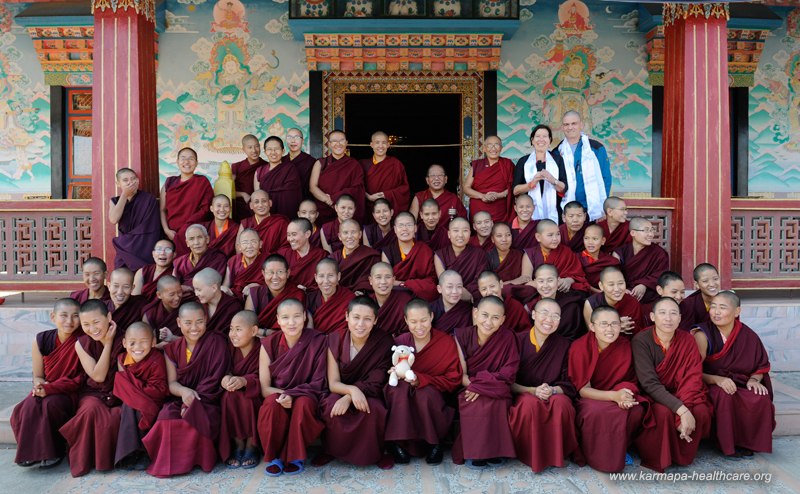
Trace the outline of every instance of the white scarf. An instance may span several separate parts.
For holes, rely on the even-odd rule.
[[[587,202],[589,218],[593,221],[600,218],[604,215],[603,204],[607,196],[600,166],[596,156],[592,151],[587,134],[581,133],[582,150],[581,157],[582,176]],[[567,203],[575,200],[576,178],[574,159],[572,148],[568,140],[564,139],[559,146],[558,149],[564,161],[568,182],[568,189],[562,201],[562,208]]]
[[[558,223],[558,212],[556,204],[557,196],[557,192],[554,186],[548,182],[543,180],[544,186],[544,191],[542,192],[539,183],[536,183],[533,189],[529,189],[528,194],[532,199],[534,204],[534,209],[532,219],[536,220],[545,219],[549,219]],[[527,160],[524,165],[525,181],[529,183],[537,172],[536,161],[536,153],[535,151],[529,155]],[[550,152],[546,150],[546,164],[545,169],[554,177],[558,178],[558,166],[555,161]]]

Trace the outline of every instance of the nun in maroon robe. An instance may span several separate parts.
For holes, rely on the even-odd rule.
[[[118,332],[124,333],[128,327],[135,322],[141,321],[144,310],[148,303],[144,297],[139,295],[132,295],[124,303],[117,307],[115,307],[111,310],[112,320],[116,323]]]
[[[420,221],[417,227],[416,236],[416,241],[421,242],[426,244],[434,251],[448,247],[450,244],[447,227],[438,225],[433,231],[428,230],[424,222]]]
[[[216,442],[220,426],[220,402],[223,391],[219,383],[231,364],[227,339],[222,334],[206,331],[197,342],[187,363],[187,346],[184,336],[164,347],[165,356],[177,370],[177,383],[193,390],[200,396],[187,408],[177,396],[163,406],[152,429],[143,439],[143,443],[152,461],[147,471],[150,475],[163,478],[190,472],[195,465],[199,465],[203,471],[210,472],[217,463]]]
[[[240,225],[235,220],[227,219],[224,228],[220,233],[214,220],[203,224],[206,228],[209,234],[209,240],[208,249],[218,250],[224,253],[227,258],[236,255],[236,243]]]
[[[640,301],[643,304],[650,304],[661,297],[656,290],[658,279],[664,271],[670,270],[669,256],[663,248],[655,244],[644,246],[638,253],[634,254],[634,245],[632,241],[615,250],[620,259],[627,286],[632,288],[642,283],[647,289]]]
[[[427,199],[434,199],[439,205],[441,213],[438,226],[446,228],[452,217],[467,217],[467,211],[458,195],[448,190],[442,190],[439,196],[434,197],[429,187],[424,190],[416,193],[415,196],[420,207]],[[452,216],[448,213],[452,208],[456,213]]]
[[[512,228],[511,228],[513,240],[512,241],[512,248],[522,250],[529,248],[533,248],[538,247],[539,243],[535,236],[538,220],[531,220],[524,229],[520,230],[516,218],[512,224]]]
[[[527,332],[531,329],[532,323],[530,315],[521,303],[515,299],[509,297],[503,299],[505,307],[505,321],[502,327],[516,333]]]
[[[221,292],[219,300],[213,314],[208,314],[209,309],[208,304],[203,304],[208,316],[206,324],[206,330],[210,332],[216,332],[220,334],[227,335],[230,328],[230,324],[231,320],[237,313],[243,309],[241,301],[237,298]]]
[[[117,224],[118,236],[112,240],[116,253],[114,268],[126,267],[134,272],[152,261],[150,254],[158,240],[163,238],[158,201],[156,197],[145,191],[139,190],[126,204],[122,216]],[[111,199],[113,204],[117,204],[120,196],[116,196]]]
[[[317,159],[302,150],[292,159],[289,152],[283,156],[283,160],[292,164],[297,170],[300,176],[303,196],[304,198],[311,197],[309,190],[309,185],[312,169],[317,160]],[[294,218],[294,215],[289,216]]]
[[[632,238],[630,235],[629,224],[627,221],[618,225],[612,233],[611,231],[606,218],[602,218],[595,223],[603,229],[603,235],[606,240],[602,248],[603,251],[610,253],[614,252],[625,244],[632,242]]]
[[[620,267],[620,261],[612,255],[600,250],[597,260],[584,249],[579,253],[579,260],[583,269],[587,282],[592,288],[599,289],[600,273],[607,267]],[[633,286],[629,284],[627,286]]]
[[[373,194],[380,192],[384,192],[384,197],[395,211],[408,211],[410,203],[410,192],[405,167],[401,161],[395,157],[386,155],[384,159],[378,163],[373,163],[372,158],[360,160],[364,171],[366,193]]]
[[[394,336],[397,336],[408,331],[408,327],[405,322],[404,317],[405,305],[413,299],[412,295],[407,291],[392,289],[387,299],[381,304],[374,293],[370,297],[376,300],[379,304],[379,309],[376,324],[377,328]]]
[[[555,266],[559,274],[559,278],[572,278],[574,281],[569,291],[589,292],[589,286],[584,276],[583,270],[576,254],[573,252],[562,243],[556,248],[550,250],[546,255],[541,247],[529,248],[524,251],[528,257],[533,267],[534,272],[539,265],[546,264],[550,264]]]
[[[570,340],[557,334],[550,334],[540,348],[532,335],[534,330],[516,334],[520,354],[519,368],[515,381],[518,385],[526,387],[537,387],[545,383],[552,387],[560,387],[564,393],[554,394],[545,401],[531,393],[521,393],[516,396],[514,405],[510,409],[509,422],[514,438],[515,447],[518,459],[530,467],[533,472],[540,472],[549,466],[564,467],[566,458],[578,450],[577,433],[575,427],[575,410],[571,401],[575,396],[575,390],[568,378],[567,362]]]
[[[259,236],[262,241],[262,251],[271,254],[278,252],[283,247],[288,247],[287,232],[287,227],[289,223],[289,219],[285,216],[276,214],[271,214],[259,220],[254,216],[242,220],[241,229],[252,229],[258,232]],[[273,200],[273,208],[275,203]],[[296,208],[294,214],[296,214]]]
[[[576,253],[582,252],[585,248],[583,240],[585,231],[589,224],[587,220],[578,231],[574,233],[570,232],[565,222],[559,225],[562,242],[565,245],[571,250]]]
[[[385,385],[384,395],[388,410],[385,437],[386,441],[401,442],[403,448],[416,456],[423,452],[425,444],[432,446],[440,444],[448,433],[455,413],[454,409],[445,402],[445,395],[452,393],[461,385],[462,370],[455,342],[453,338],[435,329],[431,329],[429,342],[420,350],[415,352],[415,359],[413,369],[418,384],[414,387],[404,380],[400,380],[396,386]],[[416,348],[412,333],[406,332],[395,338],[395,344]]]
[[[329,393],[320,403],[321,417],[325,425],[324,442],[326,454],[343,461],[355,465],[371,465],[380,461],[384,453],[384,436],[387,413],[383,400],[383,387],[387,383],[394,341],[391,335],[374,327],[360,351],[351,359],[351,343],[350,332],[346,326],[344,332],[332,332],[328,334],[328,349],[339,369],[341,383],[356,387],[364,394],[368,401],[370,413],[366,413],[356,410],[352,403],[344,415],[332,417],[331,413],[335,404],[342,396],[336,393]]]
[[[295,298],[305,305],[306,303],[306,297],[305,292],[295,286],[287,284],[279,294],[275,295],[265,286],[251,287],[249,299],[253,302],[253,311],[257,314],[260,328],[280,330],[277,320],[277,307],[283,301],[291,298]]]
[[[587,385],[596,390],[603,391],[616,391],[627,389],[634,393],[634,398],[639,404],[629,409],[622,409],[615,401],[603,401],[582,397],[577,400],[577,418],[576,423],[581,440],[581,452],[584,459],[593,469],[604,472],[619,472],[624,468],[627,448],[634,440],[641,428],[649,407],[647,399],[640,395],[634,368],[630,341],[626,338],[618,338],[600,352],[595,332],[590,332],[573,342],[569,352],[569,378],[578,392]]]
[[[258,337],[253,337],[248,354],[243,356],[242,349],[229,344],[229,350],[231,354],[230,365],[226,375],[242,377],[247,381],[245,387],[232,391],[224,390],[221,399],[221,416],[218,446],[220,457],[224,462],[232,456],[231,445],[234,438],[245,440],[253,437],[258,442],[258,418],[262,400],[259,378],[259,361],[261,341]]]
[[[353,198],[356,206],[355,213],[353,218],[361,224],[365,214],[365,182],[363,169],[360,163],[355,159],[345,155],[338,160],[330,155],[319,160],[321,167],[317,184],[319,189],[330,195],[332,203],[334,205],[340,196],[346,194]],[[315,198],[319,214],[318,223],[323,224],[336,218],[336,214],[333,208]]]
[[[164,186],[165,196],[166,218],[168,227],[176,233],[173,241],[176,247],[176,256],[187,254],[189,250],[186,244],[185,234],[186,228],[196,223],[205,223],[211,216],[210,208],[214,193],[208,178],[204,176],[194,174],[189,180],[181,181],[181,176],[172,176],[167,178]]]
[[[340,219],[336,218],[324,224],[320,229],[326,241],[332,252],[341,251],[343,244],[339,237],[339,232],[341,228],[341,224]]]
[[[648,327],[648,320],[649,314],[645,315],[642,311],[641,304],[632,296],[627,293],[625,293],[620,301],[616,305],[612,306],[619,313],[620,317],[628,317],[634,322],[633,336]],[[608,302],[604,293],[600,292],[593,295],[586,299],[592,309],[602,306],[611,306]],[[629,339],[632,335],[626,335]]]
[[[697,290],[684,299],[680,304],[681,319],[679,329],[689,330],[700,324],[705,324],[710,322],[709,309],[700,290]]]
[[[272,213],[291,218],[295,217],[300,203],[303,199],[302,190],[302,180],[297,168],[287,161],[282,161],[273,168],[270,164],[260,167],[256,173],[256,177],[259,182],[260,189],[268,192],[272,201]]]
[[[373,248],[362,245],[359,246],[345,258],[342,249],[334,250],[330,256],[333,259],[338,263],[341,277],[339,282],[340,286],[346,287],[352,291],[365,291],[371,289],[369,278],[370,271],[373,265],[381,261],[381,253]]]
[[[379,251],[383,250],[387,246],[398,241],[394,229],[390,229],[388,233],[384,234],[377,223],[372,223],[364,227],[364,235],[372,248]]]
[[[481,248],[484,252],[488,253],[494,246],[491,236],[487,237],[484,241],[481,242],[477,235],[473,235],[470,239],[468,245]]]
[[[267,256],[267,252],[261,251],[250,264],[245,264],[244,256],[240,253],[229,259],[227,265],[231,291],[236,298],[243,299],[243,291],[245,287],[251,284],[260,284],[264,282],[264,276],[262,270],[262,265]]]
[[[472,305],[464,300],[460,301],[448,310],[445,309],[443,297],[439,296],[430,306],[433,316],[433,326],[440,329],[448,335],[452,335],[456,329],[468,326],[472,323]]]
[[[234,177],[234,183],[235,191],[252,194],[254,190],[254,178],[257,171],[263,166],[269,164],[259,156],[257,161],[251,164],[247,158],[230,166]],[[249,206],[248,202],[241,197],[236,197],[233,206],[233,219],[238,222],[247,217],[251,217],[253,213]]]
[[[513,213],[512,203],[513,199],[512,187],[514,175],[514,165],[509,158],[499,157],[496,163],[490,165],[487,157],[472,161],[471,165],[473,178],[472,189],[478,192],[497,192],[508,191],[507,196],[488,203],[476,198],[470,198],[470,217],[473,218],[479,211],[487,211],[491,216],[494,222],[508,222]]]
[[[561,319],[556,333],[570,340],[574,340],[586,333],[586,329],[583,314],[583,309],[584,299],[580,292],[568,292],[556,292],[555,299],[561,309]],[[534,307],[542,297],[539,293],[525,304],[525,307],[530,308]]]
[[[163,353],[157,349],[151,349],[147,356],[139,362],[127,361],[125,353],[119,356],[116,364],[120,370],[115,375],[113,393],[122,403],[120,410],[120,420],[115,453],[115,464],[138,451],[145,451],[141,439],[153,425],[164,401],[168,398],[169,394],[166,366]]]
[[[85,303],[86,301],[90,300],[89,287],[81,290],[77,290],[70,293],[69,297],[81,304]],[[107,287],[104,284],[103,289],[103,293],[99,299],[106,304],[110,311],[114,307],[110,297],[110,293]]]
[[[172,275],[174,271],[174,267],[173,263],[168,266],[156,277],[155,273],[157,266],[156,264],[147,264],[141,268],[143,285],[142,287],[141,294],[146,300],[151,301],[156,298],[157,284],[161,277],[167,275]]]
[[[470,245],[466,245],[461,253],[456,255],[452,245],[434,252],[442,263],[445,270],[452,270],[458,272],[461,276],[464,282],[464,286],[472,295],[474,299],[480,298],[477,286],[477,279],[479,274],[488,269],[488,264],[486,253],[481,249]]]
[[[226,273],[228,259],[223,252],[209,249],[204,252],[198,260],[194,261],[192,253],[186,254],[175,259],[174,266],[173,276],[178,279],[182,286],[187,286],[191,287],[194,275],[206,268],[211,268],[218,272],[223,279]]]
[[[465,459],[478,460],[515,457],[514,441],[507,417],[512,402],[511,385],[514,381],[520,362],[519,352],[514,334],[509,331],[501,329],[496,330],[483,345],[479,344],[478,330],[474,325],[456,329],[454,335],[462,351],[466,364],[466,372],[470,380],[470,385],[458,394],[458,402],[460,418],[460,431],[452,449],[452,457],[455,464],[463,464]],[[476,401],[468,402],[465,397],[465,391],[471,391],[480,395]]]
[[[266,461],[278,458],[287,466],[290,462],[303,461],[308,458],[307,447],[324,431],[324,426],[318,414],[320,401],[327,392],[327,359],[328,341],[324,335],[310,328],[305,328],[293,347],[289,348],[282,332],[275,333],[263,339],[261,345],[270,360],[269,369],[272,387],[283,390],[285,394],[292,397],[292,408],[286,409],[274,400],[279,397],[274,394],[266,397],[258,413],[258,432]]]
[[[774,396],[769,374],[770,364],[767,352],[757,334],[750,328],[736,318],[729,336],[724,342],[718,328],[711,321],[696,326],[706,336],[708,343],[707,355],[703,364],[703,373],[732,379],[736,386],[736,393],[727,394],[719,385],[708,385],[709,397],[713,406],[715,425],[714,430],[718,444],[724,455],[734,455],[737,448],[758,452],[772,453],[772,433],[775,427],[775,408],[772,402]],[[761,382],[767,389],[768,395],[760,395],[746,388],[750,376],[763,374]]]
[[[45,392],[44,398],[30,394],[18,404],[14,408],[10,418],[10,423],[17,445],[14,462],[18,464],[28,464],[41,461],[62,458],[66,451],[66,443],[58,431],[75,414],[76,396],[81,384],[82,369],[74,345],[78,338],[82,333],[78,326],[62,343],[58,337],[58,329],[53,329],[41,332],[36,335],[36,344],[43,359],[45,383],[41,385]]]
[[[315,288],[316,284],[314,279],[316,266],[318,262],[328,256],[328,252],[311,244],[309,250],[305,256],[301,256],[298,252],[288,247],[281,248],[278,253],[286,259],[289,266],[290,276],[287,284],[294,286],[302,286],[308,289]]]
[[[181,333],[177,323],[178,313],[178,309],[171,309],[164,304],[161,299],[156,299],[144,307],[142,319],[152,327],[161,342],[159,331],[162,328],[168,328],[172,334],[179,337]]]
[[[520,250],[512,248],[501,261],[497,248],[493,248],[486,254],[488,263],[488,269],[496,273],[503,282],[513,280],[521,276],[522,262],[524,253]]]
[[[393,268],[394,274],[396,279],[403,282],[403,286],[411,291],[417,296],[430,302],[437,299],[436,282],[433,251],[424,243],[416,242],[404,259],[400,251],[398,242],[391,244],[383,253]]]
[[[345,315],[349,303],[356,296],[353,292],[340,284],[334,293],[327,301],[323,299],[322,293],[318,290],[308,293],[306,306],[308,311],[313,318],[314,329],[323,333],[333,333],[347,331],[347,323],[345,320]]]

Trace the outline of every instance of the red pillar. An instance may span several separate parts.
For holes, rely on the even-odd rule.
[[[672,250],[673,264],[687,281],[692,279],[692,270],[698,263],[709,262],[719,269],[723,287],[730,286],[731,274],[731,177],[727,47],[727,5],[719,3],[703,4],[664,4],[665,57],[662,196],[676,198],[676,207],[672,228]]]
[[[93,235],[92,255],[103,258],[111,267],[115,254],[111,240],[116,236],[116,227],[108,221],[108,207],[110,198],[116,195],[115,172],[124,167],[135,169],[140,178],[140,188],[157,195],[159,186],[156,119],[155,44],[155,0],[140,0],[127,6],[114,7],[106,0],[92,0],[94,21],[93,88],[92,134],[93,138],[92,169],[92,199]]]

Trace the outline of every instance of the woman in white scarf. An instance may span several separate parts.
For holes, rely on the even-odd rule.
[[[533,199],[534,205],[533,220],[548,219],[560,224],[561,214],[560,198],[567,190],[567,176],[563,160],[559,154],[554,154],[549,151],[552,141],[552,131],[549,126],[540,123],[531,131],[530,140],[535,152],[521,158],[516,165],[514,187],[513,191],[515,196],[527,193]]]

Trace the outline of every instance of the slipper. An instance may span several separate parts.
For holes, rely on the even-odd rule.
[[[244,451],[242,450],[236,450],[225,462],[227,469],[237,469],[241,467],[242,457],[243,459]]]
[[[480,471],[485,470],[488,466],[488,462],[485,460],[475,460],[469,459],[465,461],[465,466],[470,469]]]
[[[34,460],[32,461],[27,461],[19,462],[18,465],[22,467],[31,467],[41,462],[38,460]]]
[[[489,466],[496,467],[501,466],[506,462],[505,458],[498,457],[496,458],[491,458],[486,460]]]
[[[256,467],[259,463],[259,459],[257,453],[254,449],[245,450],[240,458],[240,464],[242,469],[251,469]]]
[[[633,465],[634,463],[633,457],[628,453],[626,453],[625,458],[625,465]]]
[[[287,475],[296,475],[302,473],[304,470],[304,460],[294,460],[289,462],[289,465],[285,466],[284,473]]]
[[[276,477],[282,475],[284,470],[284,465],[282,461],[278,458],[276,458],[267,463],[265,469],[265,474],[269,476]],[[277,469],[277,471],[270,471],[271,468]]]
[[[64,457],[58,457],[60,458],[52,459],[42,460],[39,466],[40,469],[47,469],[52,468],[58,465],[62,462],[63,458]]]

